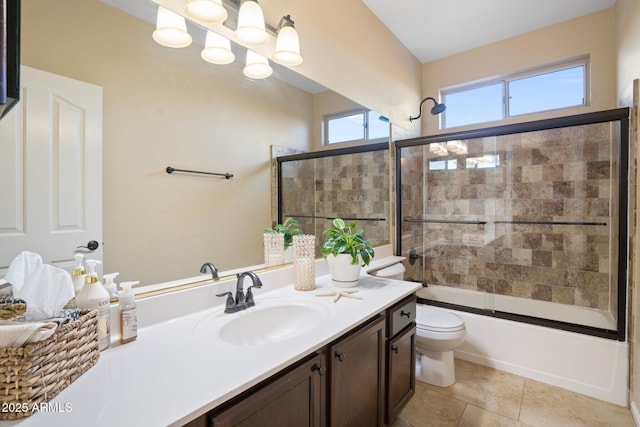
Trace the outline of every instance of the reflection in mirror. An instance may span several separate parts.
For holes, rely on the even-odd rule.
[[[323,115],[358,105],[311,82],[301,83],[301,77],[290,71],[287,76],[296,76],[296,83],[290,84],[280,79],[276,63],[272,78],[256,81],[242,76],[243,64],[213,65],[200,59],[201,46],[196,42],[183,49],[165,48],[152,40],[154,25],[97,0],[22,0],[22,63],[30,67],[101,87],[103,92],[102,119],[102,170],[92,169],[86,173],[102,176],[102,242],[104,273],[119,272],[121,281],[139,280],[145,285],[198,276],[199,267],[205,262],[213,262],[222,272],[263,263],[262,235],[276,220],[272,206],[271,170],[273,153],[309,152],[320,146],[320,123]],[[166,166],[184,169],[233,173],[232,179],[183,174],[166,174]],[[60,248],[61,265],[71,267],[76,246],[86,245],[86,239]],[[42,242],[22,248],[38,252]],[[204,31],[192,37],[204,41]],[[11,260],[1,259],[3,267]]]
[[[293,217],[297,219],[304,234],[316,234],[316,257],[321,256],[320,247],[323,242],[322,232],[330,226],[333,218],[339,217],[349,222],[355,221],[358,228],[362,228],[366,237],[373,246],[388,244],[390,239],[390,227],[389,154],[387,142],[367,146],[288,156],[278,158],[281,180],[278,197],[279,203],[279,219]]]

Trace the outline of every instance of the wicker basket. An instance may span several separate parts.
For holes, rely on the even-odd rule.
[[[0,299],[0,320],[8,320],[16,318],[21,316],[25,314],[26,310],[26,304],[23,300],[16,298],[8,298],[4,297]]]
[[[35,407],[50,400],[99,360],[97,324],[97,311],[82,311],[79,319],[70,323],[62,330],[55,333],[47,339],[15,348],[0,348],[0,419],[9,420],[29,416]]]

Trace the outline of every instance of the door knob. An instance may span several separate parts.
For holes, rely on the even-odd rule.
[[[99,246],[99,244],[97,241],[93,240],[92,240],[88,242],[86,246],[77,246],[77,248],[85,248],[91,251],[92,251],[96,250]]]

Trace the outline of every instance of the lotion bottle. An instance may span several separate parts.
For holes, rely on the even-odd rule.
[[[114,298],[118,298],[117,285],[115,282],[115,278],[120,274],[116,272],[116,273],[105,274],[103,275],[104,287],[107,291],[112,299]]]
[[[99,350],[101,351],[110,346],[110,297],[108,293],[101,283],[95,270],[95,266],[101,262],[97,260],[86,260],[88,272],[85,279],[85,283],[78,295],[76,297],[76,305],[79,309],[92,310],[97,310],[98,320],[98,330]]]
[[[140,283],[137,280],[132,282],[122,282],[120,285],[123,290],[118,293],[119,297],[119,306],[118,310],[119,314],[120,330],[120,343],[125,344],[135,340],[137,337],[137,308],[134,296],[131,289],[133,285]]]
[[[83,264],[84,254],[75,254],[74,257],[76,261],[76,266],[72,270],[72,280],[74,289],[74,293],[76,297],[81,290],[84,284],[86,271]]]

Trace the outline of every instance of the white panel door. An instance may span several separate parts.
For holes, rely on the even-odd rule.
[[[0,278],[15,255],[25,250],[40,253],[45,263],[65,268],[72,266],[75,253],[85,253],[88,258],[102,259],[102,87],[27,67],[21,66],[21,102],[0,123]],[[82,247],[92,240],[99,243],[98,249],[92,251]]]

